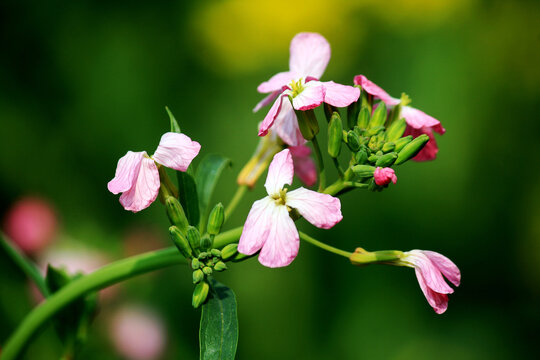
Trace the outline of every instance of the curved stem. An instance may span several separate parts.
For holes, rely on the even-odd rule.
[[[11,360],[16,359],[23,348],[40,327],[60,310],[71,302],[87,293],[99,290],[129,278],[155,270],[179,264],[185,263],[185,259],[181,256],[176,248],[171,247],[164,249],[145,253],[111,263],[89,274],[71,282],[52,295],[29,313],[6,343],[0,356],[0,360]],[[221,247],[238,240],[243,229],[239,227],[217,235],[214,243],[214,247]]]
[[[350,252],[348,252],[331,246],[323,243],[302,232],[299,232],[300,239],[301,239],[310,243],[322,249],[333,253],[342,256],[349,258],[353,254]]]
[[[49,296],[49,292],[44,279],[40,273],[36,265],[29,259],[19,250],[10,243],[2,232],[0,232],[0,244],[1,246],[16,265],[21,269],[23,273],[31,279],[35,284],[43,296],[45,297]]]
[[[317,138],[314,136],[311,141],[312,141],[316,156],[319,169],[319,190],[317,191],[321,192],[326,186],[326,177],[324,164],[322,155]]]
[[[233,197],[228,205],[225,210],[225,219],[227,220],[234,211],[246,192],[247,191],[247,187],[246,185],[242,185],[237,188],[237,189]]]

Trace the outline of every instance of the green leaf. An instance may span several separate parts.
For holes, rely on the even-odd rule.
[[[202,308],[199,339],[200,341],[200,360],[234,360],[238,341],[238,329],[237,306],[235,295],[233,291],[226,286],[210,278],[211,289],[209,298],[207,302]]]
[[[192,167],[190,166],[186,172],[177,171],[178,186],[180,202],[183,208],[190,225],[198,225],[200,220],[199,202],[196,183],[194,179]]]
[[[226,167],[231,165],[231,161],[229,159],[217,154],[208,154],[201,162],[197,170],[195,178],[199,196],[199,203],[201,218],[201,227],[200,225],[201,232],[203,232],[206,224],[208,207],[213,191],[222,172]]]
[[[179,125],[177,121],[172,113],[167,106],[165,108],[169,116],[170,120],[171,132],[180,133],[181,133],[181,130]]]

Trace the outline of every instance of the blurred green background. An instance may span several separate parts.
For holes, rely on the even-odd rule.
[[[250,111],[262,96],[255,91],[258,84],[277,72],[287,70],[289,41],[298,31],[318,31],[332,43],[332,59],[322,79],[352,84],[353,75],[364,74],[396,97],[405,90],[415,106],[439,119],[448,132],[437,140],[441,149],[436,162],[410,163],[397,169],[398,183],[381,193],[357,191],[342,197],[344,220],[330,231],[317,230],[301,220],[301,228],[321,240],[345,249],[430,249],[447,255],[461,268],[463,279],[444,315],[436,315],[423,297],[412,269],[377,266],[354,268],[345,260],[304,243],[293,265],[277,270],[264,268],[255,260],[235,265],[217,278],[234,289],[238,297],[240,324],[239,359],[496,359],[533,358],[538,337],[540,273],[540,172],[539,165],[540,51],[540,3],[536,1],[413,0],[363,1],[163,1],[159,2],[105,1],[3,1],[0,5],[1,50],[0,57],[0,211],[4,214],[22,196],[37,195],[53,203],[62,225],[53,247],[103,252],[108,261],[167,245],[167,220],[158,202],[139,214],[126,213],[105,185],[113,177],[117,160],[128,150],[153,152],[169,123],[163,106],[169,105],[187,134],[202,144],[202,154],[218,152],[233,159],[233,168],[221,179],[214,201],[229,202],[237,173],[257,145],[256,126],[265,114]],[[191,309],[191,274],[187,268],[176,267],[132,279],[115,288],[116,294],[104,300],[80,359],[121,359],[110,339],[111,317],[126,304],[144,304],[161,317],[168,336],[162,359],[197,358],[199,312]],[[25,278],[4,253],[0,253],[0,345],[35,304]],[[50,327],[38,336],[25,354],[25,359],[53,359],[59,357],[60,343]],[[252,201],[263,196],[262,179],[255,191],[247,195],[227,227],[242,225]]]

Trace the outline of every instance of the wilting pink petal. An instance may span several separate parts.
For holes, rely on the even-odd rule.
[[[310,148],[304,145],[298,146],[290,146],[289,149],[293,158],[294,170],[299,179],[308,186],[312,186],[316,183],[317,179],[317,172],[315,164],[313,160],[310,156],[311,152]]]
[[[172,169],[185,172],[194,158],[198,155],[201,147],[199,143],[190,139],[189,137],[184,134],[169,132],[163,135],[156,151],[153,156],[155,161],[163,165]]]
[[[137,212],[146,208],[155,200],[158,194],[160,183],[159,175],[157,167],[154,161],[151,159],[144,157],[141,162],[136,175],[136,179],[131,188],[120,196],[120,202],[126,210]]]
[[[423,252],[422,250],[413,250],[408,252],[407,261],[411,262],[414,265],[415,269],[419,270],[428,287],[434,291],[441,294],[449,294],[453,293],[453,289],[446,283],[438,268],[433,263]]]
[[[258,86],[257,91],[261,93],[267,93],[277,91],[281,91],[283,86],[287,85],[289,83],[297,77],[294,72],[288,71],[286,72],[282,72],[278,73],[273,76],[267,81],[262,83]]]
[[[461,274],[459,268],[449,259],[443,255],[433,251],[423,250],[423,252],[446,278],[456,286],[460,286]]]
[[[327,229],[331,228],[337,223],[342,220],[341,205],[339,199],[330,195],[320,193],[300,187],[286,194],[286,204],[292,208],[297,209],[300,214],[308,221],[317,227]]]
[[[281,109],[278,115],[276,116],[274,124],[274,130],[277,135],[287,144],[293,146],[304,144],[305,140],[303,137],[299,128],[298,121],[296,115],[288,98],[285,98],[282,103]]]
[[[265,187],[269,195],[278,194],[285,184],[289,185],[292,183],[294,172],[294,168],[292,158],[289,149],[285,149],[275,155],[269,167],[268,172],[267,178],[265,183]]]
[[[278,97],[274,103],[265,117],[262,123],[260,124],[259,129],[258,135],[260,136],[264,136],[268,133],[268,129],[273,125],[275,120],[277,116],[280,112],[281,106],[282,106],[283,96],[278,96]]]
[[[357,101],[360,95],[360,91],[358,88],[350,86],[338,84],[332,81],[327,82],[323,82],[325,90],[325,97],[324,102],[336,107],[344,107],[348,106],[352,103]]]
[[[273,92],[272,92],[258,103],[253,110],[253,112],[256,112],[263,107],[272,103],[275,99],[281,92],[282,91],[275,91]]]
[[[423,134],[428,135],[430,139],[424,147],[413,159],[415,161],[427,161],[434,160],[438,152],[438,146],[437,144],[431,128],[425,128],[417,129],[407,126],[404,136],[412,135],[415,138]]]
[[[316,78],[320,78],[324,72],[331,56],[331,50],[328,41],[321,35],[317,33],[312,33],[304,32],[296,35],[292,40],[290,46],[290,56],[289,65],[290,71],[294,72],[299,77],[312,76]]]
[[[440,121],[421,111],[412,107],[408,106],[403,106],[401,110],[401,117],[405,118],[408,125],[416,129],[420,129],[424,127],[433,128],[431,127],[440,126]]]
[[[260,250],[270,230],[273,210],[276,206],[275,201],[268,196],[254,202],[249,213],[243,228],[242,234],[239,241],[238,250],[241,254],[251,255]]]
[[[400,100],[392,97],[385,91],[381,88],[369,80],[363,75],[358,75],[354,77],[354,85],[360,85],[362,88],[364,90],[371,95],[382,100],[386,105],[396,105],[400,103]]]
[[[374,173],[374,179],[376,184],[380,186],[384,186],[390,183],[390,181],[392,181],[395,185],[397,181],[397,177],[393,169],[387,167],[385,168],[377,167]]]
[[[309,81],[303,85],[303,89],[300,93],[293,97],[293,107],[297,110],[303,111],[313,109],[319,106],[323,103],[325,96],[325,89],[321,82],[315,81]]]
[[[445,294],[438,293],[432,290],[426,283],[421,272],[420,272],[418,268],[414,270],[421,289],[425,297],[429,304],[434,310],[438,314],[442,314],[447,310],[448,304],[448,296]]]
[[[133,185],[139,172],[140,164],[146,152],[136,152],[128,151],[126,155],[119,159],[116,170],[115,177],[108,183],[108,187],[109,191],[115,194],[122,192],[128,191]]]
[[[262,265],[273,268],[286,266],[290,264],[298,254],[299,246],[299,239],[298,232],[293,221],[290,217],[286,206],[280,205],[274,207],[271,216],[271,225],[264,241],[264,243],[258,259]]]

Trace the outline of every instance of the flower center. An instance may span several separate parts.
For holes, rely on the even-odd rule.
[[[290,84],[290,85],[292,92],[292,97],[294,98],[304,90],[304,84],[305,86],[303,79],[300,79],[296,81],[293,80]]]
[[[275,200],[276,205],[285,205],[286,203],[286,195],[287,189],[281,189],[278,194],[274,194],[270,197]]]

